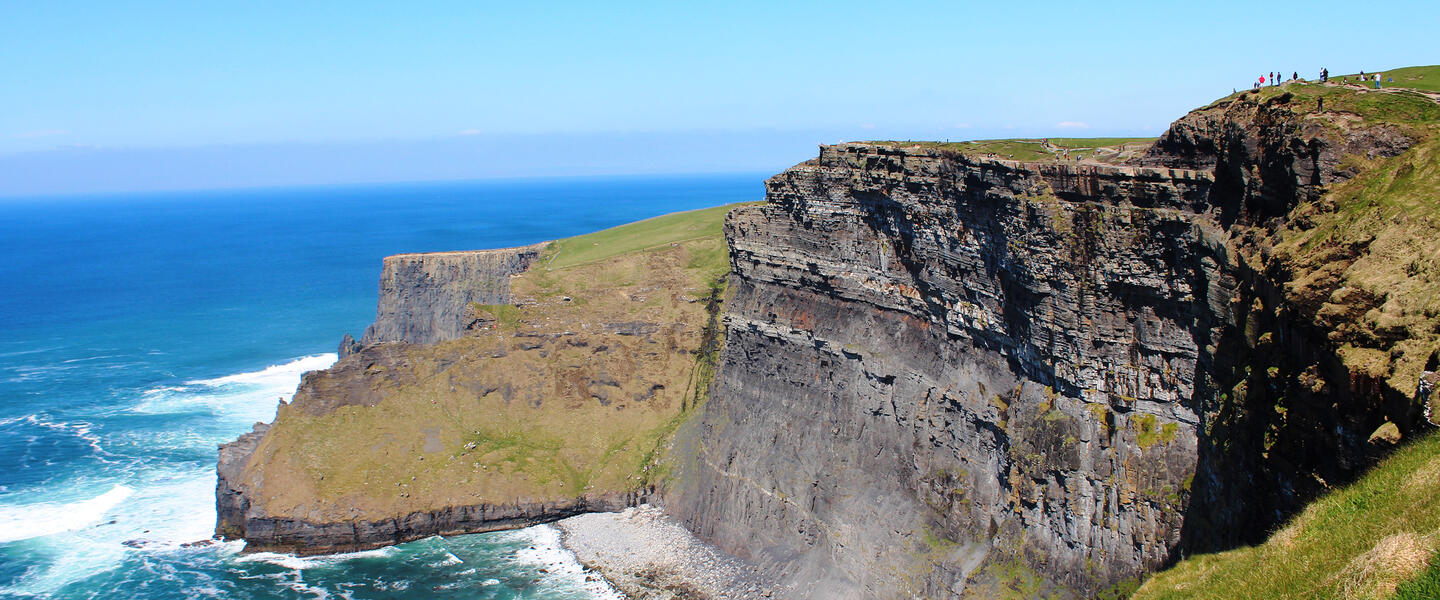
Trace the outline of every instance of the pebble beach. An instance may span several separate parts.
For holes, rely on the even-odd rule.
[[[584,514],[554,523],[561,532],[563,545],[574,553],[581,563],[602,575],[629,598],[641,600],[695,599],[699,600],[762,599],[771,597],[772,586],[762,578],[754,566],[722,552],[697,538],[658,507],[647,504],[617,512]]]

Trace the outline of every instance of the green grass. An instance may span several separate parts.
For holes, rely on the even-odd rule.
[[[1122,137],[1072,138],[1053,138],[1048,138],[1051,144],[1067,148],[1076,149],[1118,146],[1136,144],[1149,144],[1154,142],[1156,138],[1150,137]]]
[[[1136,600],[1195,598],[1388,598],[1395,584],[1413,582],[1400,587],[1402,598],[1436,598],[1425,593],[1440,586],[1440,573],[1431,557],[1428,569],[1422,564],[1419,572],[1394,566],[1429,545],[1430,550],[1419,558],[1424,561],[1440,543],[1440,476],[1440,435],[1431,433],[1396,452],[1360,480],[1320,498],[1262,545],[1220,553],[1191,557],[1152,577],[1134,596]],[[1381,541],[1404,539],[1408,536],[1422,543],[1405,547],[1409,552],[1384,550],[1395,546]]]
[[[518,325],[520,317],[520,309],[512,305],[500,305],[473,303],[472,310],[479,312],[484,312],[490,314],[496,321],[498,325],[511,329],[513,329]]]
[[[1142,414],[1131,420],[1132,426],[1136,428],[1137,436],[1137,444],[1143,449],[1147,449],[1161,443],[1168,444],[1173,442],[1178,432],[1178,425],[1174,423],[1158,424],[1155,415]]]
[[[1400,585],[1395,596],[1395,600],[1434,600],[1440,597],[1440,555],[1431,558],[1430,565],[1421,575]]]
[[[1440,92],[1440,66],[1415,66],[1379,71],[1382,77],[1382,87],[1397,87],[1432,92]],[[1342,81],[1346,77],[1355,78],[1359,73],[1352,73],[1345,75],[1336,75],[1331,77],[1332,81]],[[1366,84],[1373,87],[1373,71],[1366,70]],[[1393,77],[1393,82],[1387,81]]]
[[[996,155],[1000,158],[1028,162],[1041,162],[1062,160],[1065,156],[1055,148],[1069,150],[1069,159],[1100,160],[1111,162],[1145,150],[1156,138],[1112,138],[1041,138],[981,140],[954,142],[893,141],[875,141],[870,143],[898,146],[934,148],[956,151],[972,156]]]
[[[660,216],[592,233],[556,241],[547,252],[547,257],[540,263],[546,268],[559,269],[588,263],[661,245],[675,243],[698,238],[721,235],[725,213],[739,205],[728,205]]]
[[[1351,112],[1369,122],[1380,122],[1407,127],[1425,124],[1435,124],[1440,117],[1440,103],[1418,94],[1365,92],[1356,88],[1308,83],[1290,83],[1277,87],[1264,87],[1257,94],[1247,90],[1226,97],[1232,99],[1240,96],[1251,95],[1260,101],[1269,101],[1284,96],[1283,103],[1296,112],[1312,112],[1316,109],[1318,99],[1325,98],[1324,107],[1327,113]]]
[[[350,508],[376,518],[463,504],[559,500],[585,494],[629,491],[663,479],[664,448],[676,429],[703,404],[718,354],[718,311],[729,261],[721,226],[732,205],[665,216],[553,243],[540,263],[508,281],[515,304],[470,306],[472,314],[493,316],[498,327],[478,329],[459,339],[433,344],[366,349],[356,360],[374,361],[362,371],[318,373],[310,383],[322,395],[363,390],[378,399],[373,404],[344,406],[321,414],[310,414],[295,405],[285,406],[257,452],[255,497],[270,515],[324,514],[331,519],[351,519]],[[627,335],[612,331],[612,323],[654,324],[653,334]]]

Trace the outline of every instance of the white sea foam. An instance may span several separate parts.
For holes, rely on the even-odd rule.
[[[186,381],[186,385],[202,385],[215,387],[231,384],[252,384],[269,385],[293,381],[298,383],[298,377],[306,372],[328,368],[338,359],[338,354],[328,353],[303,357],[284,364],[269,366],[263,370],[232,375],[217,378]]]
[[[430,568],[438,568],[463,564],[464,561],[451,552],[445,551],[445,559],[429,564]]]
[[[92,498],[73,502],[49,502],[15,505],[0,504],[0,543],[10,542],[78,530],[102,521],[110,511],[134,494],[134,490],[124,485],[115,485],[110,490]]]
[[[115,568],[128,554],[179,551],[181,544],[210,538],[215,521],[213,465],[172,464],[128,456],[108,473],[120,480],[107,493],[74,501],[64,489],[51,494],[66,500],[18,505],[0,504],[0,543],[35,538],[43,567],[33,568],[9,586],[0,587],[0,595],[15,593],[44,596],[73,581]],[[304,357],[258,371],[149,389],[133,398],[131,412],[151,414],[208,413],[215,418],[202,430],[157,430],[128,432],[110,442],[129,441],[115,447],[204,447],[208,449],[247,430],[251,422],[273,418],[276,398],[292,395],[304,372],[327,367],[337,359],[334,353]],[[21,423],[64,432],[84,439],[101,456],[110,456],[88,421],[59,422],[40,414],[5,419],[0,425]],[[364,554],[298,559],[301,566],[365,555]],[[298,580],[292,588],[307,595],[322,596]],[[226,544],[215,551],[236,554],[239,545]],[[78,478],[73,485],[93,486],[95,481]]]
[[[92,361],[118,357],[119,355],[99,355],[90,357],[82,358],[68,359],[60,362],[63,364]]]
[[[517,561],[544,567],[550,579],[557,583],[564,583],[585,589],[594,598],[604,600],[624,600],[625,596],[613,587],[602,577],[590,578],[586,576],[589,572],[579,561],[575,554],[563,546],[559,530],[555,526],[546,524],[520,530],[515,533],[529,538],[530,546],[517,552]]]
[[[269,552],[261,552],[240,556],[237,560],[241,562],[250,562],[255,561],[268,563],[288,569],[300,571],[317,567],[330,566],[347,561],[360,558],[384,558],[393,555],[397,550],[392,545],[378,549],[355,552],[315,556],[299,556],[295,555]]]
[[[94,424],[84,421],[67,422],[63,421],[54,421],[48,416],[41,414],[30,414],[21,416],[0,420],[0,426],[23,424],[59,432],[79,438],[94,450],[96,458],[104,462],[110,462],[105,457],[114,456],[102,447],[100,437],[93,432]]]
[[[288,401],[293,395],[304,372],[327,368],[337,360],[337,355],[332,353],[304,357],[258,371],[242,373],[217,378],[186,381],[183,386],[159,386],[145,391],[129,411],[148,414],[177,414],[203,412],[243,425],[273,419],[278,400]]]

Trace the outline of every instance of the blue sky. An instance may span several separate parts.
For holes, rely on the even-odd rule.
[[[849,139],[968,139],[1023,136],[1156,135],[1173,119],[1275,68],[1312,77],[1322,65],[1339,72],[1440,62],[1434,41],[1440,12],[1430,3],[1289,3],[873,2],[832,1],[808,3],[740,2],[688,3],[286,2],[282,3],[2,2],[0,14],[0,195],[545,175],[778,170],[813,155],[816,144]]]

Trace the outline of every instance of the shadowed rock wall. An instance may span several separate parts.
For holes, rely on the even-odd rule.
[[[727,222],[734,266],[721,378],[696,430],[698,453],[669,505],[702,535],[795,581],[797,598],[981,595],[1017,572],[1043,571],[1048,585],[1090,592],[1163,563],[1177,540],[1196,455],[1195,374],[1208,359],[1204,349],[1224,324],[1233,281],[1219,234],[1193,211],[1205,205],[1210,176],[1189,170],[1059,165],[1034,170],[1018,163],[972,159],[940,151],[851,144],[822,148],[821,157],[768,181],[768,205],[734,211]]]

